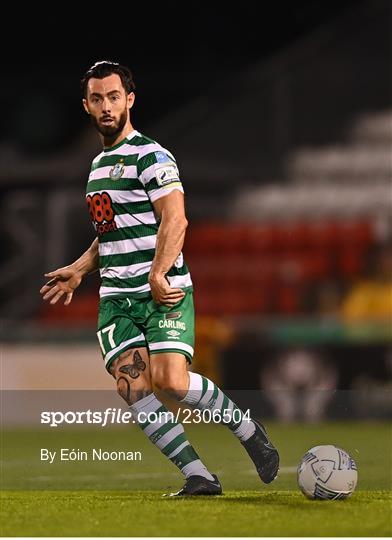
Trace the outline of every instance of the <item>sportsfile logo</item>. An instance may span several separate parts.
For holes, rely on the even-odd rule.
[[[178,421],[179,410],[176,414],[171,411],[161,411],[157,412],[153,411],[148,412],[140,411],[136,413],[129,411],[123,411],[118,408],[108,408],[103,411],[94,411],[90,410],[82,411],[41,411],[40,424],[46,424],[50,427],[58,427],[65,424],[88,424],[99,425],[102,427],[115,424],[144,423],[162,423]]]
[[[65,424],[88,424],[99,425],[103,427],[115,424],[143,424],[147,422],[151,424],[155,423],[164,425],[168,422],[197,423],[227,423],[245,421],[250,421],[250,413],[249,409],[243,413],[238,409],[212,409],[201,409],[178,408],[175,413],[171,411],[149,411],[151,412],[140,411],[136,413],[129,411],[123,411],[118,408],[108,408],[103,411],[94,411],[90,410],[82,411],[42,411],[40,417],[40,423],[56,428]]]
[[[89,410],[85,411],[42,411],[40,420],[41,424],[47,424],[51,427],[57,427],[63,424],[95,424],[104,427],[107,425],[112,424],[135,423],[132,412],[114,408],[108,408],[104,411],[93,411]]]

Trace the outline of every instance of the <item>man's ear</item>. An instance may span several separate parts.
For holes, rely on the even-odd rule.
[[[87,103],[87,100],[83,98],[83,100],[82,100],[84,109],[88,115],[89,114],[90,114]]]
[[[127,99],[128,109],[131,109],[133,106],[135,99],[135,94],[132,92],[127,95]]]

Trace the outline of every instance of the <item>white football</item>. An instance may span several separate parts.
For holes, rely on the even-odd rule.
[[[299,465],[297,472],[298,485],[305,496],[312,499],[343,499],[349,497],[355,489],[358,477],[356,465],[354,461],[346,451],[333,445],[320,445],[312,448],[306,452]]]

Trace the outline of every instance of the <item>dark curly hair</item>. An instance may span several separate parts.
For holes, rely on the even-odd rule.
[[[105,60],[97,62],[87,70],[81,81],[81,85],[83,97],[86,97],[87,93],[87,87],[88,81],[92,78],[102,79],[113,74],[119,75],[123,86],[127,93],[128,94],[135,91],[135,86],[132,73],[129,68],[113,61]]]

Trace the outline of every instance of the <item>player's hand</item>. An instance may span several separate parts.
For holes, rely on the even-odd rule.
[[[149,282],[151,289],[151,293],[154,300],[157,304],[161,304],[170,307],[174,306],[177,303],[185,296],[185,292],[179,288],[171,288],[169,283],[167,279],[164,275],[151,275],[150,273]]]
[[[80,285],[83,276],[70,265],[45,274],[45,277],[50,278],[48,282],[40,289],[40,292],[43,297],[43,300],[50,300],[50,304],[56,304],[63,295],[67,295],[63,305],[69,305],[72,299],[73,294],[76,288]]]

